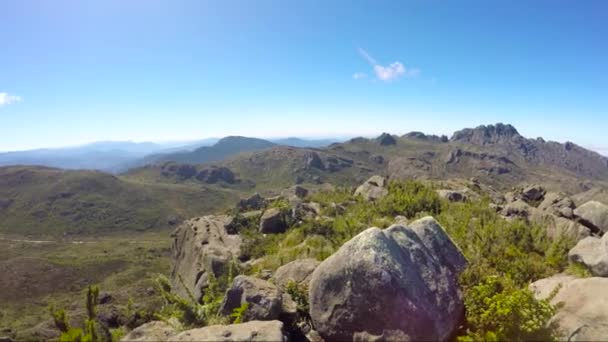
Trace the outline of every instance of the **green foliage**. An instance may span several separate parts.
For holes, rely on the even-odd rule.
[[[297,310],[300,317],[308,317],[309,307],[308,294],[308,290],[306,286],[299,284],[292,280],[290,280],[286,285],[286,291],[297,304]]]
[[[230,316],[232,319],[232,323],[235,324],[242,323],[243,318],[245,313],[249,306],[249,304],[248,303],[244,303],[239,307],[234,309]]]
[[[389,194],[378,201],[378,210],[381,215],[386,216],[390,216],[403,215],[409,218],[413,218],[420,213],[426,213],[434,215],[438,214],[441,210],[441,202],[437,194],[432,187],[416,181],[397,182],[393,181],[388,184]]]
[[[123,327],[118,327],[120,328],[112,329],[110,330],[111,338],[111,342],[118,342],[122,339],[121,338],[125,336],[127,332],[125,328]]]
[[[288,200],[282,197],[280,197],[269,203],[267,207],[270,208],[276,208],[282,211],[291,209],[290,208],[290,204]]]
[[[576,277],[583,278],[592,277],[592,273],[591,272],[585,265],[578,263],[573,262],[569,264],[565,272]]]
[[[466,290],[464,294],[468,327],[467,335],[460,339],[466,341],[488,340],[497,341],[527,341],[531,340],[538,341],[545,341],[552,340],[557,337],[555,327],[548,324],[549,320],[555,313],[555,308],[546,300],[536,300],[532,292],[526,288],[519,288],[507,277],[487,276],[478,284]]]
[[[64,309],[54,310],[56,309],[51,308],[51,313],[55,326],[61,333],[59,341],[64,342],[96,342],[102,340],[98,331],[99,323],[97,322],[96,311],[96,307],[98,303],[99,290],[97,286],[89,285],[86,296],[86,301],[87,317],[84,328],[74,328],[69,326],[67,316]]]

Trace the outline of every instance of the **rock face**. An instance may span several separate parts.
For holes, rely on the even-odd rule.
[[[543,187],[542,187],[538,185],[531,185],[523,189],[522,194],[523,198],[528,202],[534,202],[539,201],[543,199],[546,192]]]
[[[538,299],[546,299],[557,286],[561,284],[561,288],[550,302],[554,305],[563,302],[563,306],[551,320],[559,324],[559,327],[563,334],[563,340],[574,341],[598,341],[605,340],[608,335],[608,293],[606,289],[608,285],[608,278],[576,278],[571,276],[559,274],[549,278],[539,280],[531,284],[530,288]]]
[[[585,225],[589,227],[594,231],[604,233],[608,231],[608,206],[596,201],[590,201],[573,210],[575,215],[580,218],[581,222]]]
[[[171,274],[172,287],[175,292],[185,298],[187,297],[187,292],[179,278],[181,277],[185,285],[194,295],[197,300],[201,298],[202,291],[208,284],[208,278],[211,271],[217,278],[228,271],[229,265],[234,259],[238,258],[240,251],[241,239],[239,235],[229,235],[225,228],[233,219],[228,216],[205,216],[185,221],[173,234],[174,240],[172,248],[173,260],[173,266]]]
[[[167,341],[171,337],[177,334],[177,330],[169,324],[163,321],[153,321],[138,327],[122,338],[121,341],[148,341],[152,342],[159,341]]]
[[[382,133],[378,138],[377,136],[376,140],[379,144],[383,146],[394,145],[397,143],[397,140],[391,135],[387,133]]]
[[[320,262],[315,259],[308,258],[306,259],[299,259],[286,264],[278,268],[272,278],[272,279],[279,287],[285,287],[289,281],[294,281],[297,283],[308,286],[313,272],[320,263]]]
[[[236,179],[234,173],[229,169],[225,167],[217,167],[211,166],[213,167],[206,168],[202,170],[196,175],[196,179],[202,182],[208,183],[209,184],[213,184],[217,183],[221,181],[231,184],[235,183]]]
[[[423,340],[446,340],[450,338],[464,317],[464,304],[457,278],[466,265],[466,260],[443,229],[433,218],[428,217],[414,222],[408,227],[394,225],[384,230],[369,228],[346,243],[333,255],[320,264],[313,273],[309,290],[310,314],[317,332],[327,340],[352,340],[356,338],[380,338],[389,336],[400,339]]]
[[[568,255],[570,261],[582,264],[586,266],[590,270],[593,275],[601,277],[608,277],[608,234],[604,234],[602,238],[592,237],[587,237],[579,241],[570,251]]]
[[[283,330],[283,322],[276,321],[253,321],[241,324],[223,325],[215,325],[202,328],[184,331],[178,335],[171,338],[170,341],[255,341],[282,342],[286,340]]]
[[[270,208],[265,211],[262,216],[260,220],[260,232],[267,234],[272,234],[281,233],[285,231],[287,227],[287,224],[285,220],[285,216],[280,209],[276,208]]]
[[[273,320],[278,318],[281,312],[282,302],[282,293],[275,285],[267,281],[247,276],[240,275],[235,278],[230,288],[227,290],[226,295],[220,309],[221,315],[229,315],[237,308],[248,302],[248,307],[243,316],[243,321],[264,320]]]
[[[371,201],[380,199],[388,194],[388,190],[384,188],[386,181],[384,177],[377,175],[373,176],[355,190],[355,195],[361,195],[367,200]]]
[[[248,198],[240,200],[237,206],[240,210],[259,210],[263,209],[266,205],[266,201],[260,194],[256,193],[255,194]]]

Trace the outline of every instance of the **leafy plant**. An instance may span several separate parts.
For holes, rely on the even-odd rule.
[[[98,329],[99,325],[96,318],[96,307],[98,304],[99,291],[98,287],[90,285],[87,290],[86,301],[87,318],[83,329],[70,327],[67,315],[64,309],[55,310],[52,306],[50,310],[55,326],[61,333],[59,341],[64,342],[94,342],[103,340],[101,339]]]
[[[242,323],[244,315],[247,310],[249,306],[249,304],[248,303],[244,303],[239,307],[234,309],[230,316],[232,319],[232,323],[236,324],[241,323]]]

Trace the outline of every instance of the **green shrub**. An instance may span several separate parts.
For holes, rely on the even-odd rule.
[[[548,323],[550,319],[555,313],[556,309],[546,300],[536,300],[532,292],[526,288],[520,289],[507,277],[487,276],[478,284],[464,291],[467,326],[467,334],[458,339],[464,341],[547,341],[557,339],[556,328]]]
[[[100,325],[97,321],[96,312],[96,308],[99,302],[98,300],[99,292],[98,287],[90,285],[87,290],[86,299],[86,305],[87,317],[84,328],[77,328],[71,327],[66,313],[64,309],[60,309],[56,310],[51,306],[50,311],[55,326],[61,333],[59,341],[64,342],[93,342],[102,341],[102,336],[106,336],[110,333],[104,330],[105,335],[100,335]]]
[[[235,324],[242,323],[243,318],[245,313],[247,310],[249,305],[248,303],[244,303],[239,307],[234,309],[230,316],[232,319],[232,323]]]

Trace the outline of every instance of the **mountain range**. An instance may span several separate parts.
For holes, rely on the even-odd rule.
[[[147,156],[143,164],[117,175],[94,171],[68,171],[43,167],[0,167],[0,232],[39,234],[85,234],[129,230],[163,229],[183,219],[221,209],[239,198],[253,193],[274,194],[294,184],[303,184],[307,187],[340,186],[353,187],[377,173],[393,179],[423,179],[453,181],[474,179],[499,191],[508,191],[511,187],[526,183],[539,183],[551,190],[563,191],[587,200],[606,195],[608,187],[608,158],[569,142],[561,143],[523,137],[512,125],[496,124],[457,131],[450,138],[413,132],[400,136],[385,133],[373,139],[357,138],[320,148],[287,146],[260,139],[240,137],[226,137],[211,146],[199,147],[188,152],[174,152]]]

